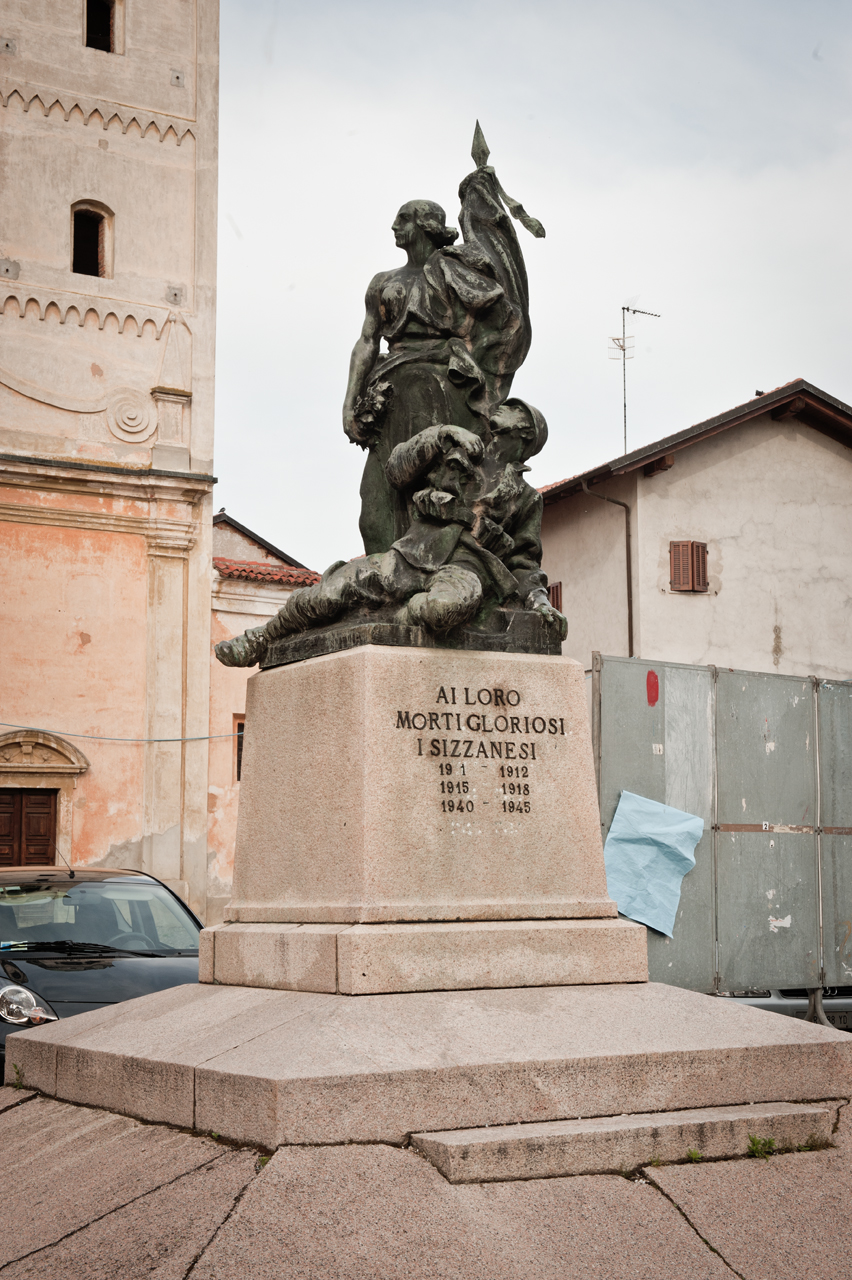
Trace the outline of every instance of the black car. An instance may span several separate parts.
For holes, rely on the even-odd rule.
[[[156,991],[198,981],[198,937],[202,924],[180,899],[156,878],[135,871],[68,869],[52,867],[0,868],[0,1055],[4,1054],[6,1037],[9,1033]]]

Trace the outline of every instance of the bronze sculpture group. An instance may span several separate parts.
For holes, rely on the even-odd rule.
[[[509,395],[513,377],[528,352],[531,339],[527,277],[520,247],[507,208],[536,236],[545,230],[504,192],[487,160],[489,153],[477,123],[473,153],[478,168],[460,183],[462,244],[440,205],[420,199],[401,206],[393,225],[396,244],[407,253],[405,266],[376,275],[367,289],[365,322],[352,354],[342,422],[348,438],[368,451],[362,482],[360,527],[366,555],[330,566],[317,585],[296,590],[271,622],[215,647],[218,659],[227,665],[250,666],[263,659],[271,643],[296,633],[372,613],[447,639],[459,628],[477,628],[497,609],[534,611],[547,631],[564,640],[568,623],[549,603],[541,561],[541,496],[523,479],[527,460],[542,449],[548,426],[537,409]]]

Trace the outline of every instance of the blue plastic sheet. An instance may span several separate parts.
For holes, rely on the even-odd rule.
[[[622,915],[645,924],[671,937],[679,903],[683,877],[695,866],[694,850],[703,833],[703,821],[699,817],[623,790],[607,839],[604,852],[608,891]]]

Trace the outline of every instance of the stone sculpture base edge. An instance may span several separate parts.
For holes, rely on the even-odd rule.
[[[410,1135],[502,1125],[782,1101],[801,1102],[852,1096],[852,1038],[847,1033],[657,983],[626,984],[374,995],[355,1000],[339,995],[197,984],[171,989],[14,1034],[7,1039],[6,1081],[13,1084],[17,1067],[27,1086],[59,1099],[275,1148],[282,1143],[405,1142]]]
[[[430,991],[644,982],[648,981],[646,928],[627,920],[572,919],[404,924],[257,923],[220,925],[203,931],[200,944],[200,981],[225,985],[360,995]]]

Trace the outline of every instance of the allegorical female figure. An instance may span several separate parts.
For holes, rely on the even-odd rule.
[[[402,206],[392,226],[397,246],[407,251],[407,265],[375,275],[367,291],[364,327],[352,354],[343,418],[344,431],[351,440],[370,451],[362,478],[360,527],[367,555],[386,551],[407,530],[409,519],[403,496],[390,485],[384,468],[394,448],[430,426],[453,423],[487,439],[489,419],[509,393],[513,376],[529,350],[531,336],[526,272],[518,240],[503,202],[536,235],[544,235],[544,229],[503,193],[493,169],[486,166],[488,152],[478,127],[473,152],[479,167],[462,182],[460,190],[463,244],[455,245],[459,233],[447,227],[444,209],[429,200],[414,200]],[[380,354],[380,339],[387,341],[387,354]]]
[[[330,626],[344,618],[370,616],[448,636],[461,627],[481,627],[500,608],[509,628],[520,610],[536,613],[552,639],[565,638],[568,621],[550,605],[541,564],[541,496],[525,481],[526,462],[543,447],[548,431],[541,413],[521,400],[508,398],[512,379],[527,353],[531,341],[526,273],[518,242],[505,207],[536,236],[545,232],[499,185],[477,124],[472,156],[479,167],[460,184],[462,245],[437,204],[417,200],[402,206],[393,225],[397,245],[407,250],[406,266],[375,276],[367,292],[365,326],[353,352],[343,420],[348,437],[369,451],[361,488],[361,529],[367,555],[332,564],[317,584],[294,592],[270,622],[216,646],[217,658],[227,666],[250,666],[265,659],[270,645],[300,631]]]

